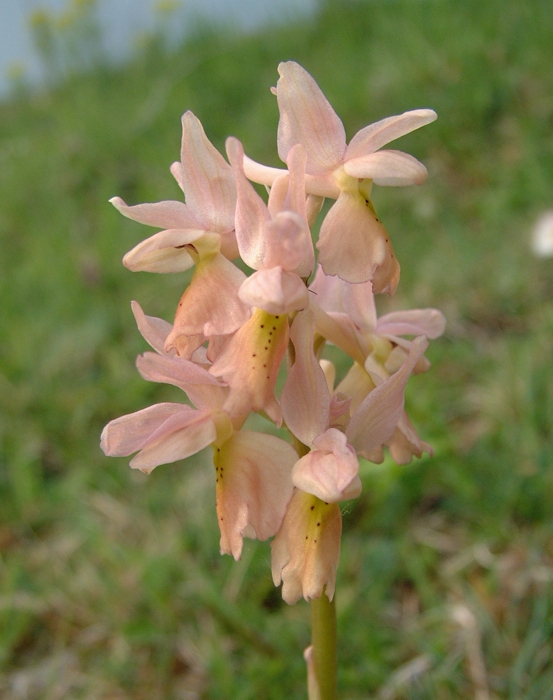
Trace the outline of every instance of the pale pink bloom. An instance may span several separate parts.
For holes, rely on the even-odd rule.
[[[255,272],[241,285],[239,296],[243,302],[272,314],[290,313],[308,307],[308,294],[304,280],[310,275],[314,267],[314,251],[307,219],[306,199],[304,182],[305,154],[301,145],[291,149],[288,160],[289,170],[275,180],[270,192],[268,206],[264,203],[245,176],[243,170],[243,147],[237,139],[229,138],[227,142],[227,152],[235,174],[237,190],[236,225],[236,238],[241,257]]]
[[[428,341],[424,335],[413,339],[408,356],[398,371],[382,382],[365,397],[357,407],[353,413],[345,431],[349,443],[356,449],[357,453],[369,459],[374,450],[380,447],[389,440],[402,418],[404,411],[404,390],[408,379],[417,363],[423,355],[428,345]]]
[[[199,451],[233,429],[229,419],[226,415],[220,416],[229,388],[219,381],[204,368],[188,360],[167,355],[148,352],[137,358],[137,367],[142,376],[149,381],[172,384],[186,392],[197,408],[175,403],[158,404],[111,421],[102,432],[101,447],[108,456],[127,456],[139,452],[130,462],[131,467],[149,473],[157,466],[183,459]],[[152,337],[152,317],[146,317],[136,303],[133,308],[146,337]]]
[[[315,314],[318,332],[330,341],[340,347],[354,359],[354,364],[340,384],[336,388],[336,393],[351,397],[350,411],[352,415],[364,399],[375,387],[395,373],[406,361],[412,341],[399,336],[404,335],[425,336],[432,339],[440,336],[445,328],[445,319],[437,309],[424,309],[396,312],[377,318],[373,295],[370,282],[354,285],[326,275],[319,269],[310,289],[314,294],[310,297],[311,307]],[[432,453],[431,447],[420,439],[404,411],[393,433],[386,443],[395,461],[402,464],[408,463],[414,455],[420,457],[424,451]],[[376,462],[383,461],[382,446],[378,446],[370,453],[365,451],[366,458]],[[414,373],[425,371],[429,366],[428,360],[422,354],[413,369]]]
[[[409,354],[397,372],[376,387],[367,373],[366,395],[356,404],[349,421],[341,421],[342,416],[350,407],[350,401],[343,401],[339,406],[332,403],[325,375],[316,358],[313,349],[314,322],[312,313],[307,310],[297,315],[292,325],[291,334],[295,358],[281,396],[281,404],[287,427],[302,443],[312,448],[294,467],[292,478],[295,486],[328,502],[335,502],[358,496],[361,490],[356,452],[367,458],[391,438],[402,418],[405,385],[413,369],[422,356],[428,344],[423,336],[413,341]],[[343,432],[335,429],[342,422]]]
[[[431,308],[392,312],[381,317],[377,317],[373,291],[371,282],[351,284],[333,276],[327,276],[320,266],[309,288],[312,293],[310,297],[311,307],[315,315],[318,332],[331,342],[337,345],[356,361],[363,365],[371,354],[383,351],[382,339],[408,352],[411,341],[401,338],[402,335],[424,335],[430,339],[440,338],[445,329],[445,318],[439,310]],[[395,370],[405,359],[405,354],[391,356],[389,370]]]
[[[339,563],[342,520],[339,504],[335,503],[325,503],[315,496],[296,489],[289,504],[281,527],[271,544],[272,552],[272,574],[275,585],[283,584],[282,591],[283,599],[289,604],[294,604],[302,597],[306,600],[319,598],[324,590],[331,601],[334,595],[337,569]]]
[[[307,152],[306,175],[306,189],[309,194],[338,199],[322,223],[318,242],[319,260],[326,273],[354,283],[372,280],[375,292],[393,292],[399,279],[399,267],[386,231],[376,216],[370,197],[372,184],[398,186],[423,183],[427,175],[425,167],[413,157],[400,151],[380,150],[382,146],[436,119],[435,111],[427,109],[415,110],[380,121],[361,129],[347,145],[343,124],[313,78],[297,63],[290,61],[279,64],[280,79],[275,90],[279,107],[278,150],[280,158],[285,162],[291,148],[300,142]],[[270,184],[277,177],[278,169],[264,167],[246,158],[245,173],[254,181]]]
[[[124,215],[138,222],[164,229],[139,244],[124,256],[123,262],[130,269],[164,273],[179,272],[192,267],[194,261],[190,254],[191,246],[197,247],[197,241],[207,233],[216,235],[218,248],[227,258],[232,259],[238,255],[234,231],[234,216],[236,197],[234,178],[230,166],[208,140],[200,121],[188,110],[182,117],[183,134],[182,139],[181,162],[173,164],[171,170],[186,197],[186,204],[178,201],[166,201],[128,206],[119,196],[109,200]]]
[[[293,489],[291,470],[297,459],[296,451],[286,442],[274,436],[237,430],[245,420],[223,410],[230,390],[199,364],[178,357],[148,352],[136,359],[139,372],[146,380],[171,384],[182,388],[197,408],[181,404],[165,403],[156,405],[111,421],[103,430],[100,446],[108,456],[124,456],[139,452],[131,461],[130,466],[149,474],[156,466],[184,459],[210,445],[214,447],[214,463],[217,475],[216,500],[218,519],[221,532],[221,552],[240,558],[243,536],[265,539],[274,535],[280,526]],[[159,319],[145,316],[136,304],[135,313],[146,332],[144,336],[155,337],[154,343],[160,347],[157,336]]]

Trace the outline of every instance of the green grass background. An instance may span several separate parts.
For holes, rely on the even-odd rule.
[[[474,0],[327,0],[312,16],[249,34],[198,26],[185,45],[169,49],[155,36],[126,65],[115,68],[100,64],[78,75],[69,70],[46,91],[32,92],[20,84],[0,107],[0,695],[8,700],[96,699],[109,700],[305,698],[302,650],[309,642],[309,608],[304,602],[289,608],[271,582],[269,544],[248,541],[240,563],[219,555],[212,466],[207,455],[157,469],[149,478],[130,471],[127,459],[105,459],[97,443],[105,422],[161,400],[180,400],[177,389],[144,383],[134,368],[134,356],[146,349],[129,309],[136,298],[148,313],[170,319],[188,277],[132,274],[119,263],[123,254],[148,234],[146,228],[122,218],[106,201],[115,194],[132,203],[179,197],[167,167],[179,154],[181,113],[193,110],[219,149],[228,134],[242,139],[251,157],[276,165],[277,107],[268,87],[275,84],[277,62],[294,58],[313,74],[344,121],[349,136],[372,121],[413,108],[433,107],[440,120],[392,145],[425,161],[430,176],[422,188],[374,188],[374,204],[391,234],[403,272],[394,298],[379,299],[380,310],[437,306],[449,320],[446,336],[430,345],[431,371],[410,381],[407,400],[413,420],[436,454],[405,467],[362,465],[363,495],[345,507],[344,534],[338,582],[339,678],[341,699],[542,700],[553,698],[553,443],[553,261],[533,258],[528,241],[535,217],[553,204],[553,14],[548,0],[485,2]]]

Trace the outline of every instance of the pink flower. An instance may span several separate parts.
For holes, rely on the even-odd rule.
[[[231,168],[208,140],[198,119],[189,111],[182,116],[183,135],[182,140],[181,163],[174,163],[171,170],[186,197],[186,204],[178,201],[166,201],[128,206],[119,196],[109,200],[125,216],[141,223],[166,229],[143,241],[124,256],[123,262],[130,270],[166,273],[183,271],[195,264],[190,254],[191,246],[207,234],[215,237],[216,245],[227,258],[232,259],[238,255],[234,231],[234,216],[236,197],[234,180]]]
[[[224,410],[230,389],[199,364],[163,353],[163,321],[145,316],[136,303],[133,309],[145,336],[157,346],[161,354],[148,352],[136,359],[139,372],[147,380],[175,385],[184,390],[196,407],[174,403],[158,404],[111,421],[102,431],[101,446],[107,456],[125,456],[138,452],[129,465],[148,474],[157,466],[181,460],[198,452],[209,445],[213,445],[216,474],[216,505],[221,535],[221,552],[240,558],[243,536],[264,540],[274,535],[280,527],[293,490],[291,470],[298,457],[295,450],[286,442],[274,436],[239,430],[245,417],[234,415]]]
[[[285,162],[291,148],[300,142],[306,150],[306,189],[309,194],[338,199],[322,223],[318,241],[319,261],[327,275],[337,275],[347,281],[355,283],[372,280],[375,292],[393,293],[399,280],[399,268],[387,232],[377,217],[370,199],[372,184],[398,186],[423,183],[427,174],[425,167],[413,157],[400,151],[380,150],[382,146],[436,119],[435,111],[427,109],[416,110],[382,120],[359,131],[347,145],[343,124],[312,77],[297,63],[290,61],[279,65],[280,78],[275,89],[279,107],[278,150],[280,158]],[[245,173],[254,181],[271,184],[277,175],[278,169],[263,167],[246,158]]]
[[[391,313],[377,319],[376,311],[370,282],[359,284],[350,284],[335,277],[326,276],[320,268],[310,288],[314,293],[310,299],[311,307],[316,316],[317,331],[331,342],[339,346],[354,359],[354,364],[334,392],[338,395],[343,395],[351,398],[350,411],[352,415],[368,394],[394,374],[406,361],[413,341],[400,337],[402,335],[414,335],[437,339],[445,330],[445,319],[437,309],[421,309]],[[432,453],[431,447],[419,437],[404,410],[392,435],[385,441],[395,462],[402,464],[410,462],[413,455],[420,457],[424,451]],[[372,461],[379,462],[383,460],[382,444],[373,448],[370,452],[365,449],[364,456]],[[422,353],[413,368],[415,373],[427,370],[430,364]]]
[[[297,315],[291,329],[295,358],[281,396],[283,415],[289,430],[304,444],[313,449],[295,465],[292,475],[294,485],[328,502],[335,502],[358,496],[361,490],[356,452],[368,458],[392,437],[403,415],[405,385],[413,369],[420,360],[428,344],[426,338],[420,337],[413,341],[409,353],[398,370],[376,386],[367,372],[363,395],[357,397],[354,408],[349,401],[332,402],[325,375],[313,351],[313,338],[314,322],[312,313],[306,310]],[[348,419],[343,416],[349,410]]]

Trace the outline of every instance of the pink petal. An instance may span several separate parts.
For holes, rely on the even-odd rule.
[[[314,266],[314,253],[312,240],[307,221],[294,212],[290,211],[284,211],[276,215],[273,221],[268,222],[264,228],[264,235],[266,246],[263,263],[264,268],[280,266],[287,270],[292,270],[304,278],[309,276]]]
[[[182,166],[181,162],[173,162],[170,167],[170,171],[182,191],[184,192],[184,186],[182,176],[183,178],[182,171]]]
[[[178,354],[182,354],[178,347],[180,337],[224,335],[234,332],[246,322],[250,314],[249,309],[238,299],[238,291],[246,277],[236,266],[220,254],[216,253],[198,263],[190,284],[183,295],[177,309],[173,328],[166,341],[166,351],[176,349]],[[193,350],[200,346],[196,345]]]
[[[246,305],[262,309],[268,313],[275,315],[291,313],[306,308],[309,304],[308,292],[305,284],[297,274],[285,271],[281,266],[258,271],[245,280],[239,291],[239,297]]]
[[[307,155],[306,173],[316,175],[323,175],[341,164],[346,148],[345,133],[343,124],[314,80],[303,68],[293,61],[289,61],[280,64],[278,69],[281,76],[277,84],[276,92],[280,114],[278,130],[278,153],[282,161],[286,162],[290,149],[297,143],[303,144]]]
[[[196,229],[170,229],[161,231],[138,244],[123,257],[123,264],[132,271],[145,271],[161,273],[174,273],[184,271],[193,266],[194,262],[186,248],[188,244],[196,241],[204,235],[204,231]]]
[[[344,314],[329,314],[322,310],[317,303],[316,296],[311,294],[309,299],[310,303],[309,307],[315,315],[317,333],[318,333],[330,342],[341,348],[345,353],[358,362],[363,364],[366,356],[366,349],[353,323],[349,317]]]
[[[243,536],[251,536],[264,541],[275,534],[280,527],[293,490],[290,473],[298,456],[290,444],[274,436],[250,431],[238,431],[215,452],[214,461],[217,474],[217,512],[221,534],[220,547],[222,553],[232,554],[237,561],[241,556]]]
[[[291,327],[290,338],[294,346],[295,354],[294,363],[290,369],[281,396],[281,405],[284,419],[289,430],[305,445],[312,445],[315,438],[326,430],[329,418],[330,396],[324,373],[313,351],[313,341],[315,328],[314,317],[311,311],[303,311],[298,313]]]
[[[264,410],[279,426],[282,420],[281,411],[274,394],[274,390],[279,368],[288,344],[288,321],[286,315],[271,315],[257,308],[251,317],[232,337],[215,360],[210,370],[212,374],[223,378],[232,388],[224,409],[233,419],[248,415],[251,410],[258,412]]]
[[[386,230],[360,195],[356,195],[343,191],[337,201],[330,209],[321,226],[317,247],[319,251],[319,261],[326,275],[337,275],[345,281],[356,283],[372,280],[374,293],[394,292],[399,280],[399,266]]]
[[[217,436],[216,427],[209,413],[198,412],[198,418],[179,430],[172,432],[165,437],[155,442],[153,441],[144,447],[130,462],[131,468],[138,469],[147,474],[151,473],[155,467],[184,459],[197,453],[215,441]]]
[[[182,459],[198,451],[215,440],[216,436],[214,424],[207,413],[197,411],[187,405],[167,403],[155,405],[137,412],[123,416],[111,422],[104,428],[101,438],[101,448],[107,456],[126,456],[140,450],[139,454],[131,461],[131,467],[140,469],[148,473],[157,465]]]
[[[138,371],[145,380],[156,382],[170,384],[178,387],[185,391],[195,406],[200,409],[221,410],[228,393],[228,388],[223,385],[205,369],[195,363],[180,357],[162,356],[149,352],[138,357],[136,362]]]
[[[244,155],[243,164],[246,177],[252,181],[267,186],[273,186],[275,180],[288,172],[284,169],[269,167],[252,160],[248,156]],[[311,195],[336,199],[339,195],[340,191],[331,172],[322,175],[314,175],[306,174],[305,178],[306,192]]]
[[[295,604],[302,596],[307,600],[319,598],[324,590],[331,601],[334,595],[337,569],[339,563],[342,520],[339,504],[326,503],[312,495],[299,490],[295,490],[287,509],[283,523],[271,545],[272,553],[272,570],[273,580],[276,586],[283,582],[282,593],[283,599],[289,604]]]
[[[359,131],[350,142],[345,155],[345,160],[361,157],[374,152],[384,145],[437,119],[436,113],[429,109],[421,109],[406,112],[400,115],[389,117],[372,124]]]
[[[254,182],[268,186],[272,186],[276,178],[277,178],[287,173],[287,169],[275,168],[261,164],[253,160],[244,154],[243,157],[243,169],[245,174],[248,179]],[[227,142],[227,154],[228,152],[228,140]]]
[[[384,150],[364,156],[349,160],[344,164],[344,169],[347,174],[362,179],[372,179],[377,185],[386,186],[403,186],[415,184],[419,185],[423,183],[428,174],[425,166],[412,156],[403,152],[391,150]]]
[[[346,430],[346,434],[349,442],[360,454],[367,454],[387,441],[391,436],[403,413],[405,385],[415,365],[428,346],[428,340],[422,335],[414,340],[408,357],[400,370],[377,386],[362,402],[355,411]]]
[[[310,290],[316,294],[316,300],[320,307],[329,312],[345,313],[361,331],[374,332],[377,320],[371,282],[352,284],[343,280],[338,277],[325,275],[320,265],[314,280],[310,285]]]
[[[154,226],[165,229],[180,229],[197,228],[199,223],[197,218],[186,204],[178,201],[165,201],[153,203],[147,203],[129,206],[120,197],[114,197],[109,200],[119,212],[128,218],[147,225]]]
[[[315,449],[303,457],[296,463],[292,472],[292,479],[295,486],[301,490],[316,496],[327,503],[334,503],[359,496],[361,489],[361,483],[358,475],[359,465],[355,451],[347,442],[346,436],[339,430],[332,428],[321,435],[315,440]]]
[[[446,322],[442,313],[436,309],[429,308],[427,309],[421,309],[392,312],[381,317],[377,322],[376,331],[379,335],[389,336],[406,335],[425,335],[431,339],[438,338],[444,333]]]
[[[171,324],[161,319],[154,317],[145,315],[138,302],[132,300],[131,306],[138,328],[141,334],[154,350],[161,354],[165,354],[164,347],[166,339],[172,328]]]
[[[413,456],[421,457],[424,451],[433,456],[433,450],[429,444],[421,440],[405,412],[403,414],[392,436],[387,443],[390,454],[395,462],[402,465],[409,464],[412,460]]]
[[[266,205],[250,183],[245,177],[242,164],[244,156],[241,143],[236,138],[228,138],[226,144],[227,152],[236,178],[237,196],[236,214],[235,218],[236,226],[236,238],[241,257],[248,266],[257,270],[265,266],[264,262],[266,246],[264,231],[265,226],[271,219]]]
[[[183,129],[181,155],[182,167],[182,181],[187,203],[208,230],[220,233],[234,230],[234,217],[236,193],[232,169],[207,138],[200,122],[191,111],[187,111],[182,118]]]

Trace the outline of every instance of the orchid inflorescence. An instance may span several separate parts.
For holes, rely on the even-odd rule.
[[[432,449],[418,435],[404,409],[404,391],[409,375],[429,369],[424,355],[429,339],[442,335],[445,321],[435,308],[393,313],[377,318],[373,293],[393,293],[399,281],[399,267],[387,231],[376,215],[370,197],[372,184],[397,186],[423,183],[428,172],[414,157],[396,150],[378,150],[385,144],[436,119],[436,113],[424,108],[379,121],[360,130],[347,145],[343,124],[312,77],[296,62],[281,63],[275,93],[279,106],[278,152],[287,169],[270,168],[247,158],[237,138],[226,140],[227,162],[208,140],[200,122],[190,111],[184,113],[181,160],[170,168],[187,202],[169,201],[129,206],[117,196],[110,201],[125,217],[163,229],[127,252],[123,263],[132,270],[175,274],[196,266],[190,282],[179,303],[173,324],[145,314],[137,302],[131,303],[139,331],[155,351],[138,356],[137,369],[146,380],[175,385],[184,391],[191,403],[160,403],[111,421],[103,430],[101,446],[108,456],[125,456],[136,453],[129,465],[148,474],[159,465],[182,460],[211,445],[216,475],[216,503],[221,551],[240,559],[244,536],[264,540],[272,537],[272,575],[287,603],[333,595],[339,558],[342,517],[339,503],[360,495],[359,457],[380,464],[385,446],[396,463],[404,464]],[[321,358],[326,342],[337,346],[352,359],[351,367],[336,387],[334,364]],[[252,411],[287,429],[290,439],[242,428]],[[316,267],[312,231],[325,198],[336,199],[320,225]],[[279,397],[275,396],[275,380],[287,355],[287,375]],[[250,182],[266,185],[270,193],[266,204]],[[239,257],[254,272],[248,276],[232,261]]]

